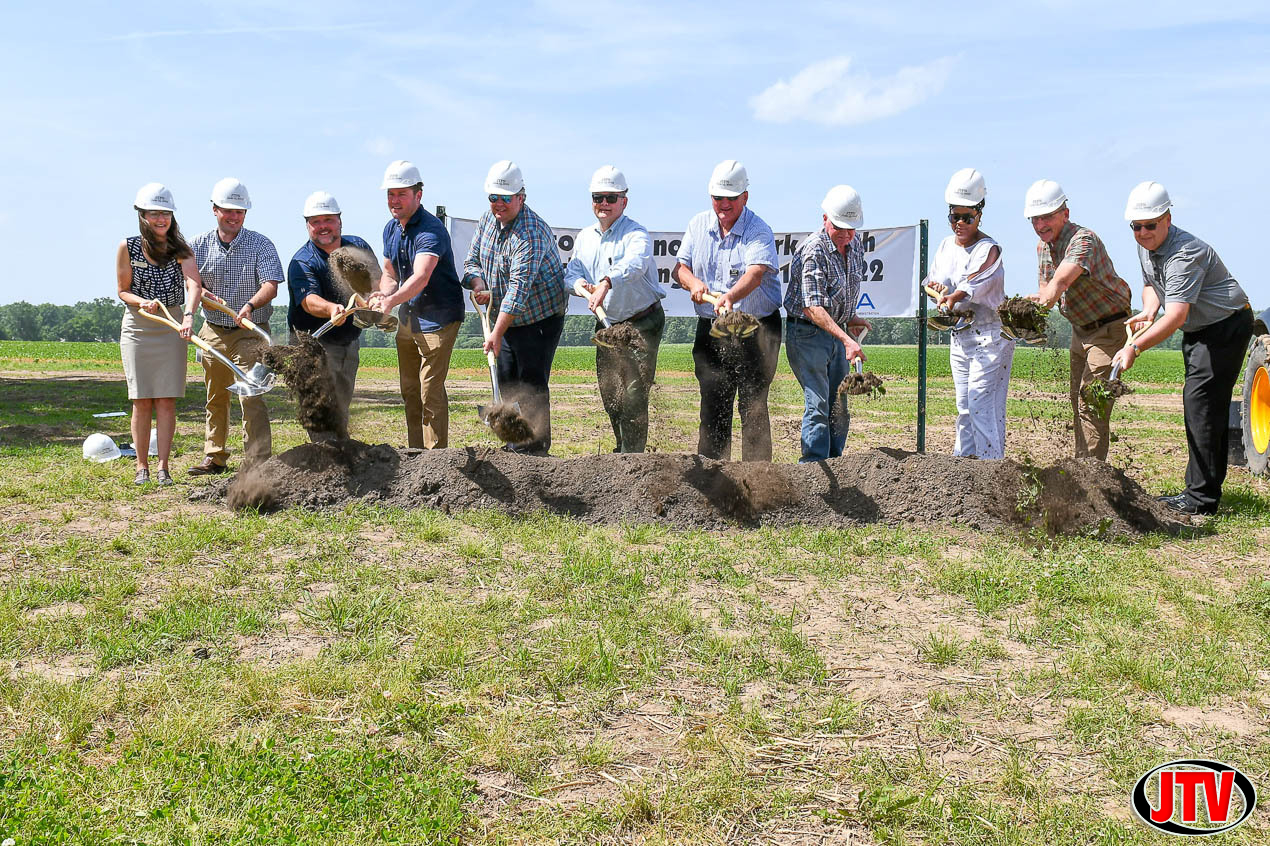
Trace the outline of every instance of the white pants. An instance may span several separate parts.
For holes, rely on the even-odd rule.
[[[950,364],[955,386],[957,415],[954,456],[971,456],[983,459],[1000,459],[1004,457],[1006,429],[1006,403],[1015,342],[1000,335],[1000,324],[981,328],[977,327],[952,333],[950,345]]]

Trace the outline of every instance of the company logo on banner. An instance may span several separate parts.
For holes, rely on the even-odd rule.
[[[913,317],[918,309],[916,248],[918,240],[918,226],[857,231],[865,250],[866,273],[857,310],[861,317]],[[662,302],[667,314],[673,316],[693,316],[694,306],[687,292],[672,285],[670,275],[683,238],[683,232],[650,232],[659,278],[667,295]],[[475,234],[477,220],[449,217],[447,221],[459,275]],[[781,262],[780,279],[783,287],[788,283],[790,261],[798,246],[810,232],[775,233],[776,249]],[[563,264],[568,264],[579,229],[552,227]],[[588,314],[585,303],[580,297],[570,297],[569,314]]]

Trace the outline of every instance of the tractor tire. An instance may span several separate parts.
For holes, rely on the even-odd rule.
[[[1270,363],[1270,333],[1253,339],[1247,365],[1243,387],[1243,399],[1241,420],[1244,446],[1248,469],[1252,474],[1264,476],[1270,473]]]

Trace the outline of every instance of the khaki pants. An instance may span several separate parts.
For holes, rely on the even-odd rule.
[[[1109,452],[1110,436],[1109,420],[1114,399],[1108,399],[1105,417],[1087,404],[1081,396],[1082,389],[1098,379],[1109,379],[1112,368],[1112,358],[1124,345],[1127,337],[1124,324],[1119,319],[1086,334],[1073,325],[1070,349],[1070,398],[1074,415],[1074,453],[1076,457],[1094,457],[1105,461]]]
[[[213,356],[203,354],[202,361],[207,391],[204,453],[220,465],[227,464],[229,452],[226,448],[229,426],[229,407],[232,395],[228,389],[235,381],[233,372]],[[198,334],[213,348],[225,355],[245,371],[259,361],[264,343],[257,334],[245,328],[235,327],[226,328],[206,322]],[[244,454],[248,461],[254,462],[268,459],[272,452],[270,421],[263,396],[240,398],[244,429]]]
[[[408,318],[399,324],[396,341],[399,364],[400,391],[404,403],[409,448],[446,448],[448,444],[448,398],[445,385],[451,358],[461,321],[456,321],[443,327],[438,332],[414,332]]]

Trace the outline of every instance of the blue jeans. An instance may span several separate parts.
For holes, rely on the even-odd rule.
[[[812,462],[842,455],[849,428],[849,415],[844,407],[840,415],[834,415],[838,389],[847,375],[847,361],[842,343],[820,328],[807,323],[786,321],[786,354],[792,370],[803,390],[805,407],[801,430],[801,462]]]

